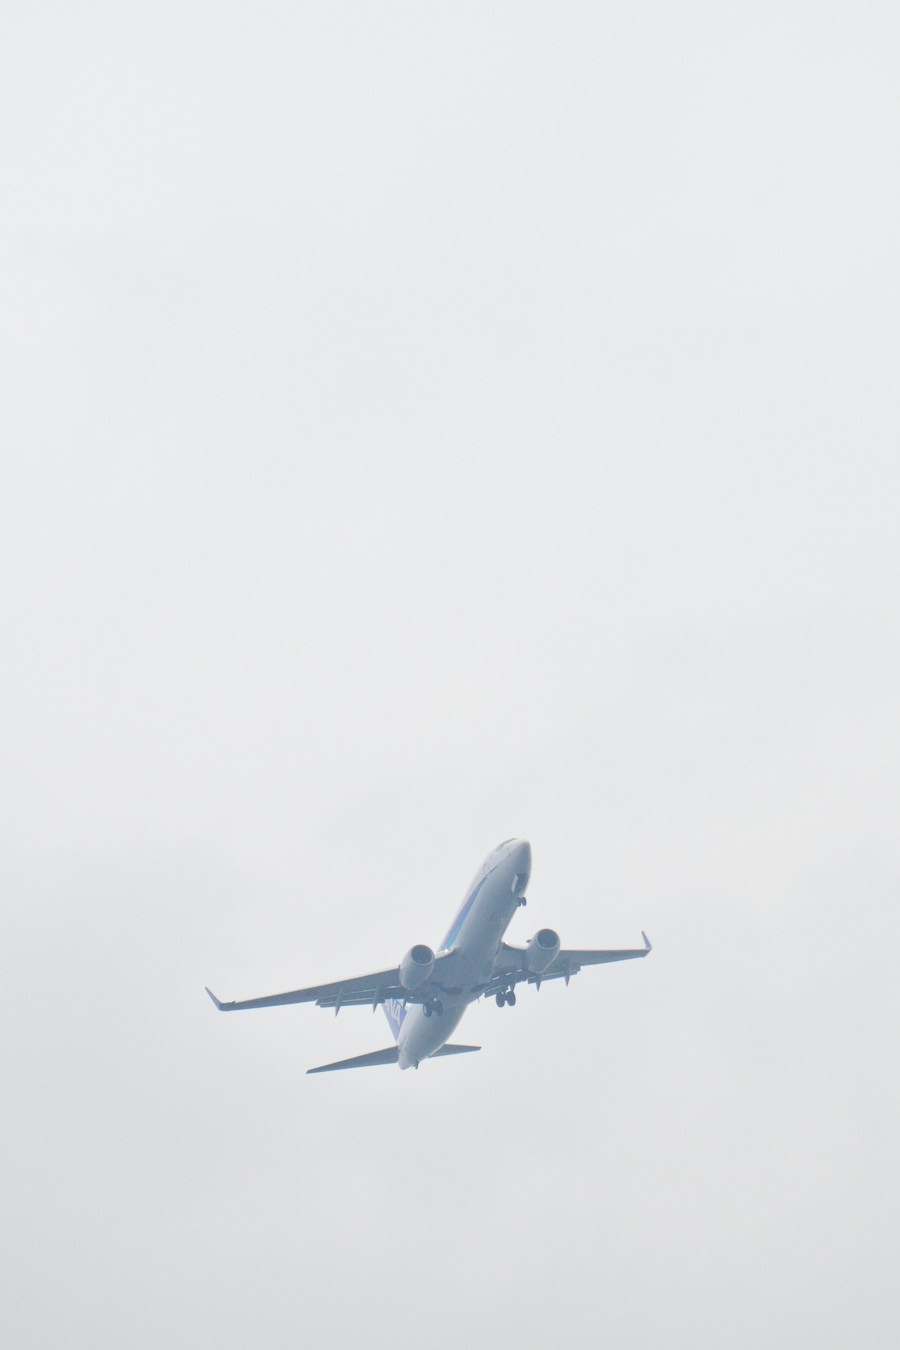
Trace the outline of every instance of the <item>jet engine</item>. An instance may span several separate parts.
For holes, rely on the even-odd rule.
[[[560,940],[558,935],[553,929],[545,928],[538,931],[527,943],[525,949],[525,965],[530,974],[542,974],[550,965],[556,957],[560,949]]]
[[[400,982],[404,989],[412,991],[420,987],[430,976],[433,970],[435,961],[435,954],[429,946],[422,944],[417,944],[412,947],[400,963],[399,972]]]

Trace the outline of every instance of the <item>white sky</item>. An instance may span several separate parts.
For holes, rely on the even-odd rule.
[[[2,942],[5,1339],[21,1348],[296,1347],[617,1346],[617,1350],[894,1347],[900,1334],[896,1282],[900,731],[897,372],[900,361],[898,11],[895,4],[204,4],[155,3],[9,6],[0,53],[2,476],[0,480],[0,866]],[[551,923],[567,946],[655,942],[651,958],[471,1011],[458,1034],[484,1051],[403,1075],[385,1069],[307,1080],[306,1067],[389,1043],[383,1017],[292,1008],[219,1018],[202,991],[238,998],[395,964],[414,941],[438,941],[484,853],[510,834],[532,839],[534,880],[513,940]]]

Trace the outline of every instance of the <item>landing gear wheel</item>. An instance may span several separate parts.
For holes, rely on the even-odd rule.
[[[432,1009],[430,1003],[424,1003],[423,1006],[423,1015],[427,1018],[431,1017],[432,1013]]]
[[[511,990],[506,993],[506,1002],[508,1006],[513,1007],[516,1005],[516,996],[515,991]]]
[[[443,1003],[439,1000],[434,1000],[432,1004],[432,1012],[439,1016],[443,1014]]]
[[[505,1005],[507,1000],[506,995],[502,992],[497,992],[495,1001],[498,1008],[502,1008]]]

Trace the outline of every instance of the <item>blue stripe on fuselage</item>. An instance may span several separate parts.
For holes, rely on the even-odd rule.
[[[481,879],[464,902],[452,926],[443,942],[440,951],[448,951],[458,938],[464,923],[470,912],[479,893],[487,880],[490,873]]]

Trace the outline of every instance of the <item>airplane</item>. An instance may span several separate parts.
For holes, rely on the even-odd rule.
[[[498,1007],[516,1005],[516,985],[528,983],[539,989],[544,981],[561,978],[568,980],[584,966],[644,957],[652,950],[645,933],[641,948],[617,950],[562,949],[556,931],[542,927],[522,948],[510,946],[501,939],[518,907],[526,904],[525,893],[531,874],[531,849],[528,841],[514,838],[506,840],[490,853],[476,874],[437,954],[426,944],[413,945],[396,968],[293,991],[241,1001],[221,1002],[209,988],[205,989],[219,1012],[310,1002],[339,1012],[343,1006],[383,1006],[395,1042],[394,1046],[306,1070],[310,1074],[396,1063],[400,1069],[418,1068],[422,1060],[478,1051],[482,1047],[448,1042],[469,1004],[483,997],[494,997]]]

